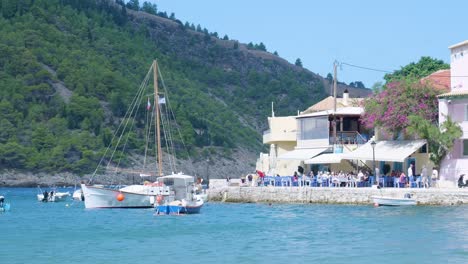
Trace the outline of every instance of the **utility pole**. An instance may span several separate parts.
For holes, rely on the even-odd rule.
[[[336,120],[337,100],[337,69],[338,63],[335,59],[333,66],[334,71],[333,86],[334,106],[332,126],[333,128],[333,153],[335,153],[336,141],[337,133],[336,124]]]

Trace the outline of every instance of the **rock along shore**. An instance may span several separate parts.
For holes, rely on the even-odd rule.
[[[468,205],[468,188],[461,189],[457,188],[382,188],[384,189],[370,188],[334,187],[274,187],[270,186],[264,187],[246,187],[231,183],[229,187],[226,180],[212,180],[208,192],[209,201],[235,202],[242,203],[298,203],[343,204],[373,204],[372,196],[386,196],[403,198],[406,193],[411,193],[416,200],[418,205]]]

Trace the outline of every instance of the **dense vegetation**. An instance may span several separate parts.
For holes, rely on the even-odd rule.
[[[446,63],[441,60],[432,58],[427,56],[422,56],[418,62],[412,62],[406,65],[399,70],[397,70],[392,73],[386,74],[384,77],[385,81],[388,83],[396,81],[399,81],[403,79],[408,80],[408,79],[415,80],[419,80],[439,70],[445,69],[449,69],[450,65]]]
[[[173,92],[171,97],[184,140],[192,157],[199,158],[221,151],[226,154],[238,147],[249,148],[256,152],[262,148],[260,132],[265,128],[271,102],[275,102],[277,114],[292,114],[311,105],[325,96],[322,78],[302,68],[291,65],[276,55],[266,52],[264,44],[248,46],[225,38],[221,39],[205,30],[192,30],[193,25],[184,25],[178,21],[131,10],[120,1],[94,0],[0,0],[0,168],[51,172],[70,171],[76,173],[87,173],[94,169],[118,122],[122,118],[135,90],[146,73],[153,59],[158,59],[166,86]],[[156,14],[156,6],[144,4],[146,11]],[[133,148],[138,152],[143,144],[135,138]]]
[[[403,139],[421,138],[427,140],[430,154],[430,159],[438,168],[446,155],[450,152],[454,145],[454,141],[462,135],[462,130],[459,125],[448,117],[444,123],[439,124],[438,115],[438,104],[437,96],[445,91],[435,87],[429,82],[422,82],[421,78],[425,77],[439,70],[449,68],[449,65],[440,60],[435,59],[428,57],[423,57],[416,63],[411,63],[392,73],[385,76],[387,83],[380,88],[374,90],[374,94],[367,99],[364,104],[365,112],[361,119],[362,123],[369,128],[376,127],[382,130],[382,136],[392,139],[398,138]]]

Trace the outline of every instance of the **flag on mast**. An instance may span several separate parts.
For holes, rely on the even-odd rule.
[[[151,108],[151,104],[148,96],[147,105],[147,110],[149,111]]]

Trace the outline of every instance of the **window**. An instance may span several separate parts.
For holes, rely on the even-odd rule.
[[[464,109],[465,107],[464,112],[465,116],[464,117],[464,121],[468,121],[468,105],[465,105]]]
[[[424,144],[418,151],[418,153],[427,153],[427,144]]]
[[[463,139],[463,156],[468,156],[468,139]]]
[[[299,123],[300,131],[299,130],[301,140],[322,139],[328,139],[329,128],[329,124],[328,117],[326,116],[324,117],[303,118],[299,119]]]

